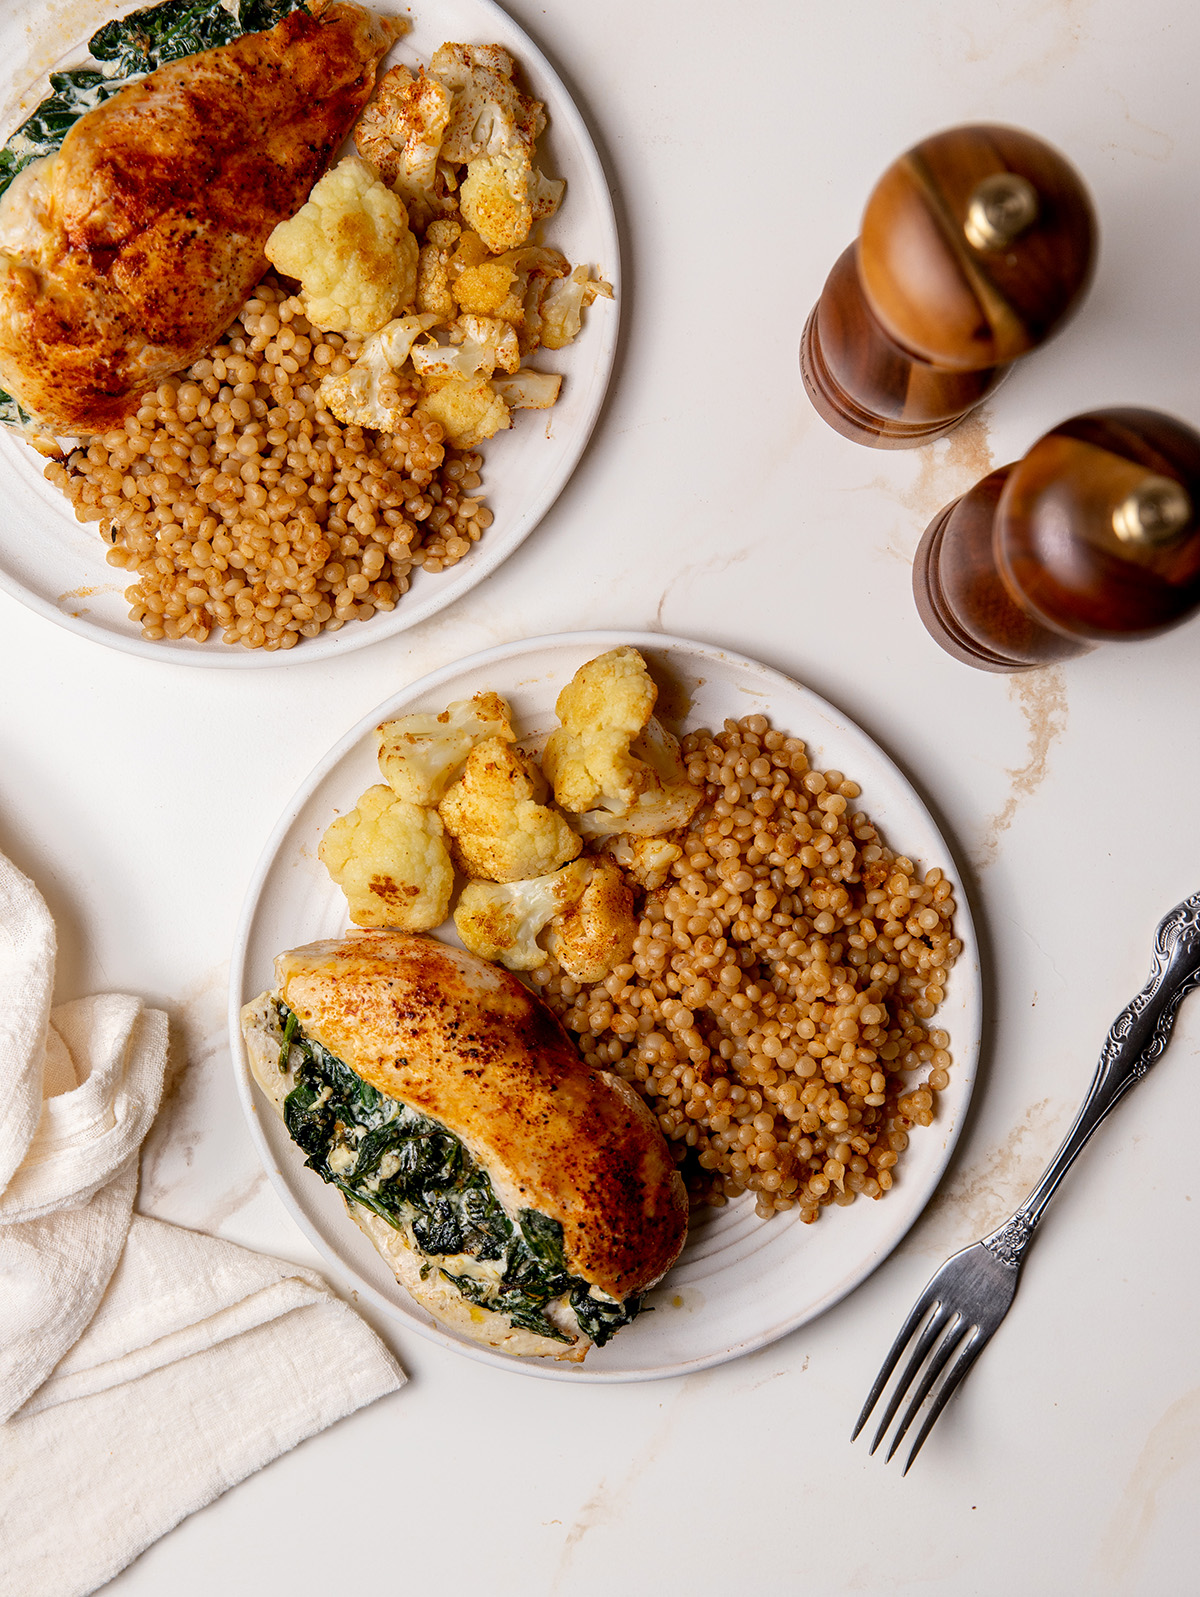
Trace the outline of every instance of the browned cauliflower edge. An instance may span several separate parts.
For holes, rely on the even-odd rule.
[[[514,881],[551,872],[581,853],[582,839],[557,812],[538,801],[537,793],[543,782],[536,765],[500,737],[489,737],[474,745],[457,780],[447,791],[437,809],[450,839],[453,858],[466,875],[492,881]]]
[[[584,836],[604,836],[623,832],[655,836],[688,824],[702,797],[689,783],[677,742],[653,716],[658,690],[638,649],[623,645],[585,664],[560,693],[555,706],[562,725],[549,736],[542,763],[558,804],[572,815]]]
[[[430,931],[447,919],[455,876],[437,813],[399,798],[387,784],[377,784],[363,793],[354,809],[332,821],[318,847],[319,858],[346,896],[351,921],[358,926],[416,931]]]

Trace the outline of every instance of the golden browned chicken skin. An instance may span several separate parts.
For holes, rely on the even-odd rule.
[[[497,1195],[511,1214],[530,1207],[561,1222],[568,1268],[620,1301],[646,1290],[670,1268],[685,1241],[688,1205],[685,1190],[658,1125],[636,1092],[619,1078],[586,1066],[552,1011],[511,973],[429,937],[391,932],[358,932],[340,941],[313,944],[278,956],[277,991],[307,1032],[377,1089],[444,1123],[488,1172]]]
[[[69,131],[59,151],[19,173],[0,203],[0,382],[49,428],[67,435],[103,433],[132,412],[146,389],[199,357],[232,322],[266,267],[262,246],[275,225],[297,211],[343,141],[372,91],[378,61],[407,25],[400,19],[377,18],[358,5],[336,0],[315,16],[296,10],[273,29],[164,65],[82,117]]]

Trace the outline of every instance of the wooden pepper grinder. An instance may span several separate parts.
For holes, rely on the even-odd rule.
[[[887,169],[867,201],[860,237],[837,260],[803,332],[800,357],[804,384],[817,411],[839,434],[877,448],[904,448],[924,443],[949,431],[997,386],[1011,362],[1043,343],[1079,305],[1091,277],[1097,229],[1089,197],[1076,173],[1056,151],[1028,133],[999,125],[956,127],[925,139]]]
[[[1084,654],[1104,640],[1147,638],[1173,627],[1200,609],[1200,434],[1167,415],[1146,409],[1116,408],[1086,413],[1063,422],[1038,441],[1021,461],[992,473],[941,512],[925,531],[914,562],[913,583],[918,612],[934,639],[955,658],[985,670],[1014,672]]]

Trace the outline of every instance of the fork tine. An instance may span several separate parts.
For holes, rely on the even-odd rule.
[[[974,1333],[975,1328],[959,1311],[948,1311],[944,1323],[947,1328],[933,1352],[908,1405],[891,1443],[885,1462],[891,1460],[916,1416],[950,1359],[966,1338]]]
[[[872,1454],[879,1446],[887,1430],[931,1349],[942,1335],[944,1329],[954,1314],[941,1300],[933,1304],[934,1311],[924,1326],[898,1381],[876,1434],[870,1450]]]
[[[957,1357],[940,1389],[936,1394],[906,1461],[903,1474],[907,1473],[946,1404],[965,1378],[969,1370],[989,1339],[975,1326],[969,1338],[959,1344]]]
[[[939,1307],[937,1300],[927,1299],[923,1293],[908,1316],[885,1358],[852,1432],[850,1440],[854,1441],[861,1431],[888,1382],[891,1375],[914,1331],[932,1307]]]

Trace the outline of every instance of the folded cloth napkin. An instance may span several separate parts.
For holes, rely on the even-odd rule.
[[[310,1434],[402,1385],[405,1376],[374,1333],[309,1271],[133,1213],[140,1146],[160,1103],[166,1059],[167,1018],[126,996],[84,998],[51,1011],[55,949],[54,924],[36,888],[0,854],[0,1584],[6,1597],[81,1597],[105,1582],[178,1521]]]

